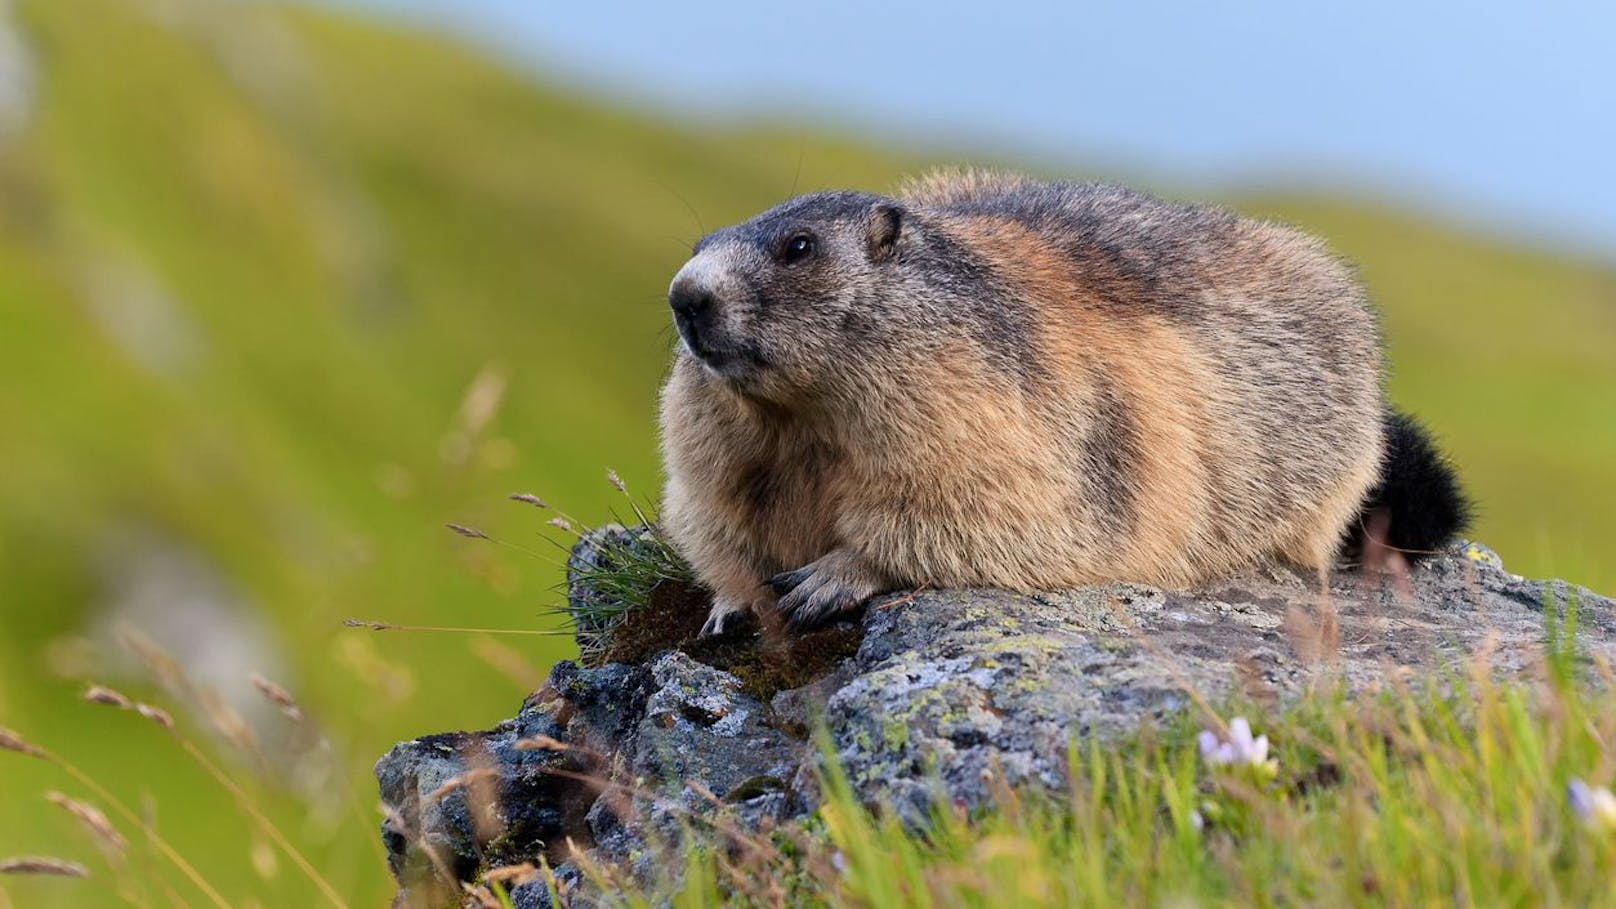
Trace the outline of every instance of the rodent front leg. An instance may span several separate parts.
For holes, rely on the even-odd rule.
[[[723,634],[726,630],[733,631],[739,627],[752,624],[755,619],[750,603],[723,596],[715,596],[710,612],[699,634],[700,638]]]
[[[871,597],[886,590],[888,586],[880,574],[861,556],[849,549],[837,549],[798,570],[776,574],[768,583],[780,597],[777,608],[793,630],[804,630],[819,626],[855,609]]]
[[[754,625],[758,614],[772,605],[773,597],[760,581],[763,571],[746,565],[733,557],[733,551],[726,550],[717,558],[704,559],[700,563],[704,569],[698,573],[713,592],[711,609],[699,635],[705,637],[736,632]],[[709,555],[719,551],[715,547],[703,551]]]

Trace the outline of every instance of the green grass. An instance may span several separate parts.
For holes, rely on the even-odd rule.
[[[384,903],[390,884],[375,858],[369,762],[393,741],[433,730],[485,726],[510,713],[547,664],[572,652],[566,637],[373,633],[340,625],[350,615],[401,625],[551,629],[562,554],[540,516],[505,495],[531,490],[595,525],[620,501],[601,475],[613,465],[636,491],[656,489],[655,395],[670,349],[662,292],[695,237],[798,191],[830,186],[885,187],[940,156],[879,148],[828,133],[673,124],[558,93],[443,39],[324,12],[208,2],[167,3],[180,15],[155,16],[141,0],[19,0],[15,14],[39,68],[37,114],[20,143],[0,147],[0,718],[75,762],[133,805],[153,805],[159,830],[236,904],[308,905],[319,893],[283,859],[268,877],[231,799],[148,724],[80,703],[84,682],[103,679],[173,706],[183,729],[265,799],[266,811],[354,905]],[[1230,200],[1316,229],[1358,264],[1385,312],[1396,397],[1430,422],[1452,448],[1483,508],[1479,533],[1516,569],[1616,589],[1616,357],[1616,272],[1403,216],[1378,205],[1292,196]],[[280,668],[342,772],[310,799],[251,773],[255,757],[217,741],[216,722],[131,666],[97,618],[127,580],[114,556],[130,537],[191,554],[264,629]],[[76,827],[39,793],[72,785],[47,765],[9,761],[0,791],[0,856],[38,852],[91,856]],[[103,892],[62,881],[24,883],[0,882],[15,904],[98,905]],[[454,537],[446,521],[473,525],[541,557]],[[297,737],[270,716],[266,738]],[[462,407],[475,384],[486,407]]]
[[[1615,768],[1609,746],[1616,731],[1616,702],[1608,685],[1596,692],[1557,682],[1500,683],[1481,670],[1352,700],[1327,684],[1284,710],[1245,702],[1109,744],[1073,744],[1068,763],[1071,785],[1049,797],[1000,788],[992,807],[975,813],[943,806],[922,834],[905,828],[894,818],[865,811],[833,763],[825,780],[825,802],[806,828],[755,835],[736,831],[723,820],[692,822],[730,833],[727,847],[667,860],[683,873],[646,892],[603,868],[590,871],[597,884],[619,894],[608,905],[697,907],[710,905],[920,907],[1178,905],[1187,906],[1396,905],[1576,906],[1605,904],[1616,863],[1616,813],[1579,816],[1567,794],[1572,780],[1607,784]],[[1195,738],[1202,724],[1221,738],[1237,714],[1271,740],[1270,763],[1213,766],[1200,752]]]

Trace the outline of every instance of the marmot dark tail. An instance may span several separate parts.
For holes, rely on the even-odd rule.
[[[1450,543],[1469,524],[1472,506],[1462,491],[1454,468],[1416,419],[1388,407],[1384,420],[1386,451],[1380,480],[1367,496],[1358,524],[1360,534],[1385,535],[1381,542],[1415,561]],[[1348,543],[1356,549],[1366,541],[1359,539]]]

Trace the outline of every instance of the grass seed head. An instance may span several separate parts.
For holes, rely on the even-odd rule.
[[[0,874],[39,875],[85,878],[89,878],[89,872],[82,864],[50,857],[16,857],[0,859]]]
[[[305,716],[300,706],[287,689],[261,675],[254,673],[249,678],[250,683],[265,699],[276,706],[288,717],[297,722],[302,722]]]
[[[167,711],[149,704],[139,703],[134,705],[135,711],[145,718],[171,732],[176,731],[176,725],[172,717]]]
[[[46,793],[46,799],[74,817],[96,837],[115,852],[120,854],[126,851],[128,845],[126,840],[113,826],[106,816],[92,805],[76,800],[60,792],[53,791]]]
[[[131,710],[134,706],[134,702],[126,696],[117,691],[101,685],[94,685],[85,691],[83,699],[90,703],[113,707],[124,710]]]
[[[347,618],[342,621],[343,627],[358,628],[363,628],[376,631],[390,630],[396,626],[388,623],[352,618]]]
[[[30,743],[19,734],[8,728],[0,727],[0,750],[6,750],[34,757],[45,757],[45,752]]]

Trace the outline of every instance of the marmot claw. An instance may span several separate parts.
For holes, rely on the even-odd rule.
[[[823,625],[837,617],[855,610],[866,600],[878,592],[878,585],[860,568],[856,558],[842,552],[835,552],[800,569],[775,575],[767,582],[780,596],[777,607],[791,629],[799,631]]]
[[[799,586],[811,576],[814,569],[812,564],[793,571],[782,572],[773,576],[766,582],[776,595],[783,597]]]
[[[716,636],[740,630],[755,623],[755,617],[750,609],[721,601],[715,601],[709,614],[697,637],[703,638]]]

